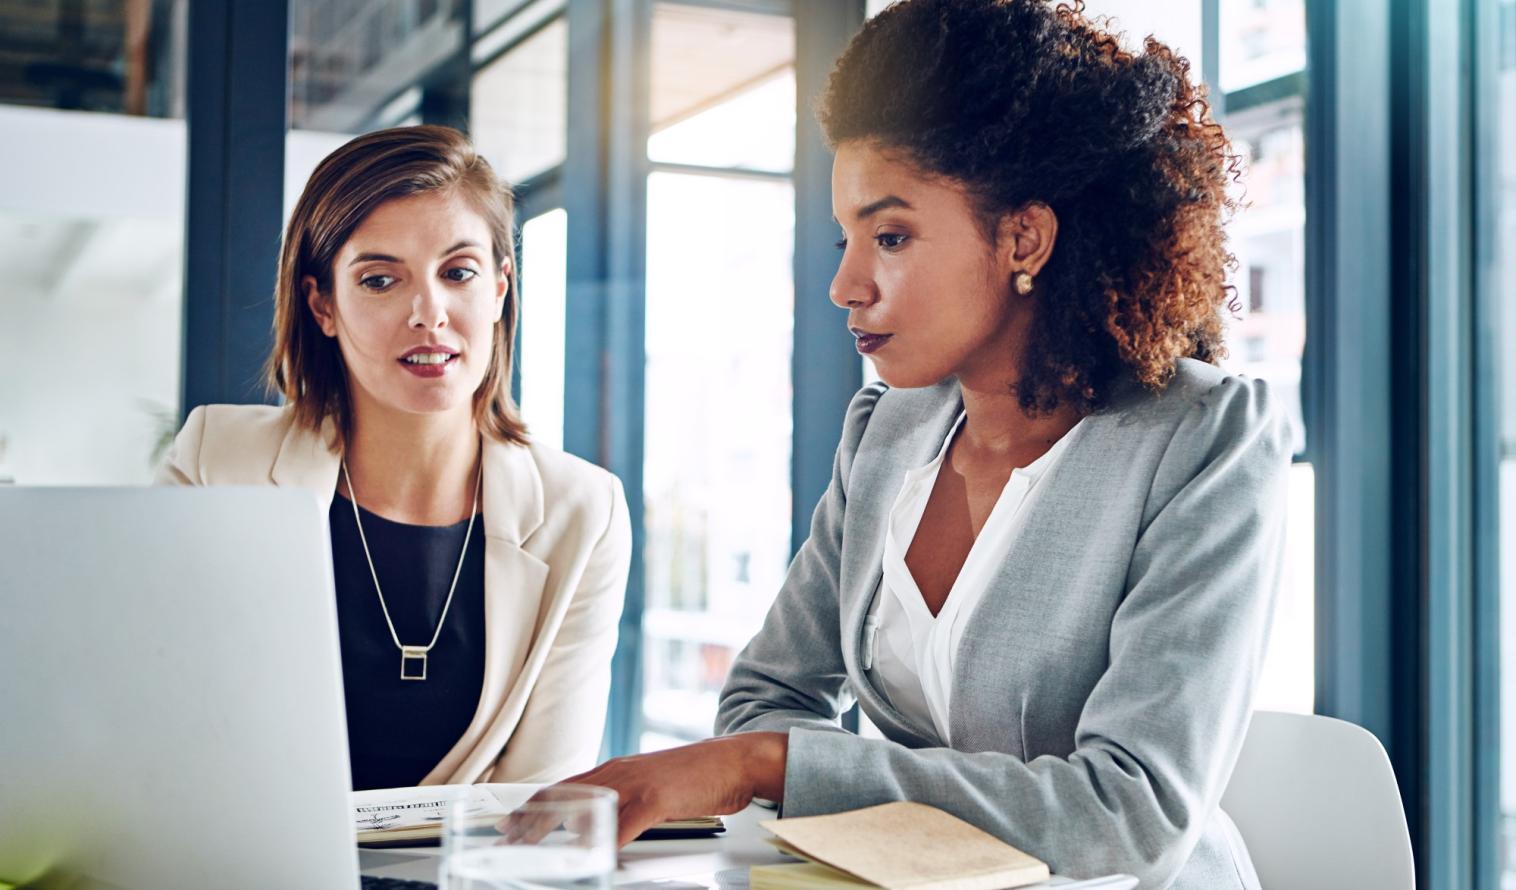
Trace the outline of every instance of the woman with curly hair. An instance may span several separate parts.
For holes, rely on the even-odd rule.
[[[1036,0],[906,0],[868,22],[839,59],[819,111],[836,156],[831,189],[843,254],[830,293],[883,382],[863,388],[849,407],[829,489],[762,629],[737,659],[722,695],[715,741],[610,762],[576,779],[620,791],[623,841],[660,819],[738,810],[756,795],[782,802],[784,817],[836,812],[904,798],[940,807],[1047,861],[1056,873],[1078,877],[1125,871],[1153,888],[1257,887],[1257,879],[1238,831],[1218,806],[1248,725],[1280,563],[1288,444],[1276,397],[1266,385],[1218,370],[1229,263],[1223,229],[1235,159],[1179,57],[1152,38],[1134,55],[1074,8]],[[840,732],[836,718],[856,699],[884,739]]]

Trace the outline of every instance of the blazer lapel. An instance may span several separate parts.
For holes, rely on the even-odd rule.
[[[844,661],[857,699],[871,712],[871,718],[889,737],[921,747],[942,746],[933,727],[917,725],[902,715],[872,683],[862,667],[863,626],[874,597],[881,591],[885,529],[905,475],[908,470],[925,465],[935,457],[962,408],[961,393],[956,379],[937,384],[942,397],[921,411],[898,416],[877,411],[856,451],[850,477],[839,576]]]
[[[544,520],[543,485],[528,447],[486,441],[483,462],[485,557],[485,614],[486,636],[485,670],[478,708],[462,737],[421,783],[474,782],[501,752],[477,750],[478,743],[500,719],[519,720],[521,697],[513,694],[522,681],[522,669],[538,637],[539,619],[551,611],[551,604],[542,600],[549,572],[549,565],[522,547]]]
[[[1119,413],[1109,410],[1086,417],[1070,435],[1075,437],[1046,477],[1039,480],[1020,518],[1020,527],[986,593],[969,616],[955,659],[950,726],[955,748],[972,751],[993,750],[1022,754],[1022,709],[1026,701],[1006,699],[1008,678],[1021,675],[1022,667],[1011,664],[1022,657],[1016,637],[1048,626],[1045,611],[1064,607],[1061,578],[1072,560],[1100,558],[1083,550],[1086,544],[1070,537],[1067,529],[1080,527],[1080,517],[1100,506],[1066,494],[1076,488],[1096,494],[1117,491],[1130,468],[1109,445],[1122,442]]]
[[[484,691],[486,700],[503,701],[507,683],[518,674],[533,640],[539,614],[546,611],[541,598],[547,578],[548,564],[523,549],[523,544],[543,522],[544,508],[542,482],[528,448],[521,446],[492,443],[486,446],[484,467],[486,552],[486,623],[488,638]]]

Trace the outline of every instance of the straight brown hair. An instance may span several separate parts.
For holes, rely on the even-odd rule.
[[[352,401],[338,343],[324,335],[307,305],[300,282],[310,275],[323,295],[332,294],[333,264],[342,246],[373,211],[387,201],[428,192],[458,192],[482,215],[490,230],[496,269],[509,259],[511,272],[501,320],[494,328],[492,355],[485,377],[474,395],[473,416],[480,433],[502,443],[526,444],[527,432],[510,392],[519,309],[514,244],[514,203],[512,194],[463,133],[448,127],[425,125],[387,129],[357,137],[334,151],[317,166],[293,210],[282,241],[275,295],[274,344],[264,369],[269,390],[282,394],[294,412],[296,424],[318,434],[328,418],[334,421],[333,451],[341,451],[352,432]]]

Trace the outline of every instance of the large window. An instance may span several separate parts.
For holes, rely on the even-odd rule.
[[[562,448],[564,415],[564,371],[566,324],[567,213],[560,208],[545,212],[526,221],[521,227],[520,274],[521,300],[521,346],[517,364],[521,381],[521,410],[531,436],[536,441],[555,448]]]
[[[380,124],[401,122],[423,99],[420,79],[468,52],[461,4],[444,0],[289,0],[290,124],[292,129],[359,134]]]
[[[1238,261],[1232,280],[1237,296],[1229,311],[1227,367],[1269,382],[1289,420],[1296,457],[1289,481],[1285,558],[1268,651],[1255,705],[1261,709],[1310,713],[1314,707],[1314,602],[1315,506],[1313,467],[1308,458],[1306,428],[1301,399],[1302,359],[1305,342],[1305,221],[1303,99],[1297,92],[1301,81],[1297,70],[1266,86],[1232,92],[1225,97],[1223,121],[1244,164],[1244,174],[1233,194],[1241,207],[1229,230],[1230,246]],[[1246,57],[1253,44],[1239,40],[1236,44],[1224,42],[1221,70],[1227,72],[1227,51]],[[1294,13],[1303,14],[1302,4],[1296,3]]]
[[[1220,90],[1228,93],[1266,83],[1300,72],[1306,65],[1306,21],[1304,0],[1221,0],[1219,28],[1222,53],[1218,60]]]
[[[489,159],[497,171],[510,182],[519,183],[562,164],[566,152],[567,21],[559,16],[533,32],[475,72],[470,95],[470,129],[481,152]]]
[[[793,318],[794,190],[788,178],[795,146],[794,36],[791,18],[669,4],[657,5],[653,16],[652,131],[647,147],[654,169],[648,180],[644,495],[645,567],[643,750],[709,736],[721,687],[735,653],[754,635],[783,579],[790,551],[790,358]]]

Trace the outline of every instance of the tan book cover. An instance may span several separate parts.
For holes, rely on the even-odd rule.
[[[857,888],[871,888],[876,886],[832,867],[813,862],[802,862],[755,866],[750,867],[749,890],[853,890]]]
[[[866,883],[891,890],[1002,890],[1049,880],[1050,874],[1047,864],[938,808],[911,802],[892,803],[831,815],[772,820],[759,823],[776,836],[775,845],[819,864],[832,867]],[[755,867],[754,878],[764,877]]]

